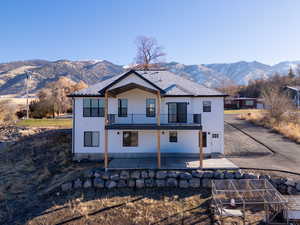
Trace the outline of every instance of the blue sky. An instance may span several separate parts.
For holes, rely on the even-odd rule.
[[[127,64],[132,62],[135,55],[135,39],[139,34],[154,37],[164,47],[167,54],[166,61],[175,61],[187,64],[196,64],[241,61],[258,61],[269,64],[273,64],[285,60],[300,60],[300,0],[125,0],[6,0],[0,2],[0,62],[6,62],[16,60],[35,59],[39,58],[51,60],[64,59],[78,60],[89,59],[105,59],[118,64]]]

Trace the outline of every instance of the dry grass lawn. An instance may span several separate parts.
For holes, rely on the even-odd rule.
[[[72,126],[72,119],[30,119],[26,120],[21,120],[17,122],[17,126],[34,127],[48,127],[65,128],[71,128]]]
[[[97,166],[94,164],[75,164],[71,162],[71,133],[67,130],[51,130],[22,138],[15,143],[0,151],[0,224],[11,224],[17,218],[26,216],[27,210],[39,204],[40,198],[45,191],[60,185],[63,182],[79,172]]]
[[[224,110],[224,114],[238,114],[253,113],[260,112],[264,112],[264,110],[258,109],[240,109],[238,110]]]
[[[41,215],[27,221],[28,225],[53,224],[69,224],[84,225],[88,224],[92,225],[96,224],[111,225],[127,225],[170,224],[194,224],[205,225],[210,224],[210,219],[208,210],[209,204],[210,194],[208,190],[191,190],[169,189],[146,189],[142,190],[122,189],[123,190],[105,191],[96,191],[90,190],[83,193],[77,192],[64,197],[63,202],[57,198],[51,200],[56,203],[50,208],[41,213]]]
[[[254,113],[249,113],[241,114],[239,117],[242,119],[244,119],[253,123],[259,125],[269,128],[283,135],[289,139],[295,141],[296,143],[300,143],[300,122],[299,118],[295,117],[296,118],[291,118],[291,115],[285,115],[279,123],[277,122],[273,119],[268,117],[268,115],[264,113],[258,112]]]

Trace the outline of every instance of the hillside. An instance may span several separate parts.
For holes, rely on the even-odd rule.
[[[46,85],[47,83],[58,80],[60,76],[65,76],[76,82],[81,80],[90,85],[125,71],[126,66],[117,65],[111,62],[103,60],[72,61],[68,60],[49,61],[43,60],[27,60],[0,64],[0,95],[12,95],[23,96],[25,93],[25,85],[27,76],[30,75],[30,93],[35,93]],[[262,78],[266,78],[276,73],[287,74],[289,68],[297,69],[298,65],[300,65],[300,61],[285,61],[272,66],[255,61],[251,62],[239,61],[241,62],[229,63],[187,65],[175,62],[165,63],[162,64],[163,67],[175,73],[211,87],[215,87],[229,83],[242,84],[246,84],[251,80]]]

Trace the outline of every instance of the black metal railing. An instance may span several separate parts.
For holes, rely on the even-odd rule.
[[[157,115],[153,116],[150,116],[146,114],[132,114],[128,113],[127,116],[120,116],[117,114],[108,114],[108,123],[109,125],[118,124],[157,124]],[[201,125],[201,114],[161,114],[160,117],[160,124],[166,124],[183,125],[190,124]]]

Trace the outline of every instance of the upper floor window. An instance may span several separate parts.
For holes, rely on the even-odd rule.
[[[84,147],[98,147],[99,145],[99,132],[97,131],[85,131],[84,134]]]
[[[149,117],[155,117],[156,109],[156,103],[155,99],[149,98],[150,99],[146,99],[146,116]]]
[[[118,116],[121,117],[127,117],[128,111],[128,99],[118,99]]]
[[[211,112],[211,101],[203,101],[203,112]]]
[[[102,99],[90,98],[84,98],[83,101],[83,116],[86,117],[104,117],[104,100]]]

